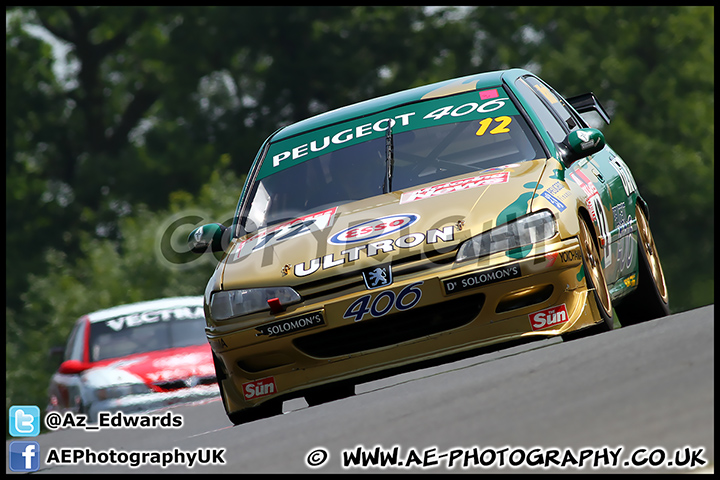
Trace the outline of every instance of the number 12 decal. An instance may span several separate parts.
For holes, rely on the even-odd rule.
[[[508,116],[501,116],[494,118],[486,118],[479,122],[480,127],[476,133],[477,136],[483,136],[491,125],[493,121],[497,122],[500,125],[498,125],[490,131],[491,136],[500,133],[508,133],[511,131],[506,127],[512,122],[512,118]]]
[[[369,313],[373,317],[380,317],[386,314],[391,310],[393,306],[400,311],[404,311],[414,307],[420,300],[422,296],[422,292],[418,287],[425,282],[421,281],[410,284],[403,288],[397,295],[391,290],[387,290],[379,293],[371,303],[372,294],[363,296],[354,301],[347,309],[342,318],[354,318],[355,322],[361,321],[365,315]]]

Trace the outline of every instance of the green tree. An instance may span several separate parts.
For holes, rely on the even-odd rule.
[[[367,7],[15,7],[9,10],[6,40],[7,94],[6,126],[7,250],[24,254],[8,255],[8,306],[15,311],[21,307],[20,294],[28,286],[26,272],[41,274],[45,268],[43,252],[49,246],[66,253],[72,261],[82,255],[80,236],[85,231],[98,238],[118,238],[117,222],[141,202],[152,210],[166,207],[169,194],[178,189],[197,192],[223,153],[231,153],[235,170],[245,173],[263,140],[279,127],[321,111],[424,81],[423,72],[439,67],[441,53],[464,48],[454,23],[444,21],[443,12],[427,15],[423,8]],[[69,46],[68,63],[73,67],[62,81],[55,77],[50,47],[26,31],[27,25],[42,27]],[[26,251],[29,238],[33,241],[32,251]]]

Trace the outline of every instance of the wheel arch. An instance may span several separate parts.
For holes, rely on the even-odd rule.
[[[640,207],[648,221],[650,220],[650,216],[649,207],[646,201],[639,195],[638,195],[636,199],[636,204]]]
[[[583,206],[578,208],[578,216],[581,221],[585,221],[593,235],[592,234],[592,239],[598,252],[602,252],[599,244],[597,232],[594,224],[591,219],[589,211]]]

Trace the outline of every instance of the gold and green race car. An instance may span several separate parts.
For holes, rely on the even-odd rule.
[[[334,110],[279,129],[262,145],[243,188],[232,225],[206,224],[190,233],[188,243],[192,252],[224,252],[204,293],[207,337],[211,346],[225,411],[235,425],[281,412],[284,399],[301,396],[314,405],[353,394],[357,381],[412,363],[499,344],[560,335],[564,340],[612,329],[615,311],[623,325],[668,315],[668,295],[660,262],[648,222],[648,208],[626,163],[606,143],[601,131],[590,127],[581,114],[592,111],[609,123],[608,115],[592,93],[566,99],[529,71],[515,69],[474,75],[407,90]]]

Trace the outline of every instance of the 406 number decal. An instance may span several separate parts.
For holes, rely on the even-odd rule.
[[[418,287],[425,282],[422,281],[406,285],[397,295],[391,290],[386,290],[374,296],[370,294],[361,297],[354,301],[347,309],[343,316],[345,318],[353,318],[355,322],[361,321],[367,314],[377,318],[385,315],[394,307],[399,311],[404,311],[413,308],[420,300],[422,296],[422,291]]]

